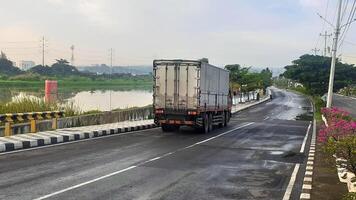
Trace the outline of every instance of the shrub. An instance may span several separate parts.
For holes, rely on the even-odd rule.
[[[320,129],[319,134],[319,140],[325,144],[323,149],[327,153],[335,156],[342,159],[341,163],[337,163],[342,165],[351,172],[356,174],[356,123],[350,116],[348,112],[335,108],[327,109],[329,108],[323,108],[322,111],[323,114],[326,118],[328,123],[328,127],[324,126]]]
[[[356,200],[356,193],[352,192],[354,193],[349,193],[344,196],[342,200]]]

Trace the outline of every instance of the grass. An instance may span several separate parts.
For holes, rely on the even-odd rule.
[[[17,113],[34,112],[55,111],[62,110],[64,111],[66,116],[72,116],[79,115],[83,113],[80,108],[72,103],[63,104],[63,105],[55,103],[50,103],[43,101],[45,100],[34,98],[29,97],[25,97],[23,98],[19,98],[14,100],[14,101],[4,104],[0,104],[0,112],[1,114],[10,113]]]
[[[95,87],[106,86],[151,86],[153,83],[151,79],[145,78],[128,78],[116,79],[108,80],[110,79],[105,79],[89,80],[91,79],[81,80],[82,79],[77,80],[74,78],[70,78],[72,79],[64,79],[58,80],[58,84],[59,88],[64,87],[84,87],[95,86]],[[44,85],[45,80],[0,80],[0,87],[43,87]]]
[[[41,99],[28,97],[23,97],[25,98],[19,98],[14,100],[14,101],[4,104],[0,104],[0,114],[11,113],[18,113],[33,112],[56,111],[64,111],[66,117],[82,115],[96,114],[103,113],[103,111],[98,110],[82,111],[79,106],[77,106],[72,102],[67,103],[65,104],[53,103],[45,102],[45,101]],[[148,106],[140,107],[131,107],[119,109],[115,109],[112,111],[129,111],[134,110],[140,108],[152,107],[152,105],[146,105]]]

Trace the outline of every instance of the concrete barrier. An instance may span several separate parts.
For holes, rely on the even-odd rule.
[[[59,118],[57,122],[57,128],[60,129],[74,127],[86,126],[102,124],[106,124],[124,121],[151,119],[153,114],[152,110],[152,106],[145,106],[147,107],[134,108],[123,110],[107,112],[79,116]],[[11,126],[13,135],[20,134],[29,133],[31,129],[30,123],[23,123],[19,124],[15,124]],[[53,130],[52,125],[52,120],[45,120],[41,121],[36,121],[36,131],[44,131]],[[5,126],[0,126],[0,136],[5,136]]]

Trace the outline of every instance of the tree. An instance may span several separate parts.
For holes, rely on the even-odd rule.
[[[11,75],[17,75],[23,73],[19,68],[13,66],[13,62],[8,59],[5,53],[1,51],[0,58],[0,74]]]
[[[304,86],[310,94],[318,95],[322,95],[327,92],[329,78],[331,58],[327,57],[310,55],[303,55],[298,59],[293,61],[291,65],[285,67],[285,71],[282,76],[296,81],[304,85]],[[356,68],[352,65],[342,63],[337,61],[336,65],[334,87],[334,92],[348,85],[356,83]]]
[[[52,71],[53,75],[58,76],[64,76],[75,75],[79,75],[80,73],[76,67],[69,65],[69,62],[67,60],[63,59],[56,59],[57,62],[52,65]]]
[[[63,59],[56,59],[57,63],[56,61],[56,64],[65,65],[69,65],[69,62],[67,60]]]
[[[262,70],[260,73],[262,81],[262,86],[265,94],[266,91],[266,88],[272,85],[272,78],[273,74],[271,70],[267,67],[267,68]]]
[[[251,67],[243,67],[243,68],[238,64],[235,64],[231,65],[226,65],[225,68],[226,69],[230,71],[230,81],[235,91],[237,89],[243,92],[246,92],[258,89],[262,89],[265,91],[267,87],[271,86],[272,84],[272,73],[269,69],[269,68],[264,69],[260,72],[250,72]]]
[[[66,76],[77,75],[81,75],[81,73],[75,67],[71,66],[67,60],[63,59],[56,59],[57,62],[52,65],[51,67],[47,66],[38,65],[30,69],[29,72],[38,74],[46,76]]]

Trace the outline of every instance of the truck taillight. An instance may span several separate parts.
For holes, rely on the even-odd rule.
[[[188,111],[188,115],[197,115],[198,114],[197,111]]]
[[[162,109],[156,109],[155,112],[155,114],[163,114],[164,112],[164,110]]]

